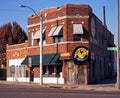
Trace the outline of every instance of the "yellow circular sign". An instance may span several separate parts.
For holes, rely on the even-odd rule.
[[[84,48],[80,48],[76,50],[76,54],[78,57],[79,58],[83,59],[84,58],[88,55],[88,51]]]
[[[74,55],[74,59],[78,61],[79,63],[79,61],[82,62],[86,60],[87,60],[89,53],[87,48],[82,46],[81,47],[77,47],[75,50]]]

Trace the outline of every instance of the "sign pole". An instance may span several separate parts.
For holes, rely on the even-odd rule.
[[[119,0],[116,0],[116,39],[117,53],[117,81],[115,86],[117,90],[120,90],[120,69],[119,56]]]
[[[30,57],[29,56],[28,61],[30,72],[29,84],[30,82],[31,84],[31,72],[32,62],[32,58]]]

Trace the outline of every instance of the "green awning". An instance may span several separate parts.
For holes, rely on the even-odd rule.
[[[42,59],[43,66],[44,65],[52,65],[56,64],[58,59],[59,59],[60,54],[58,53],[54,53],[56,54],[43,54]],[[28,65],[29,63],[29,59],[31,56],[31,61],[32,65],[39,65],[40,63],[40,56],[38,55],[32,55],[30,56],[26,56],[22,63],[20,64],[23,65]]]

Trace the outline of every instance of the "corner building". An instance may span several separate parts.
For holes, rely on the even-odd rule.
[[[108,30],[106,26],[104,26],[100,19],[93,13],[92,9],[89,5],[75,4],[65,4],[67,5],[63,5],[59,8],[47,8],[42,10],[43,26],[42,25],[43,55],[43,83],[46,84],[51,84],[49,83],[58,84],[88,84],[95,83],[97,82],[113,76],[114,55],[114,51],[108,51],[107,48],[108,47],[114,46],[114,37],[112,33]],[[40,52],[40,47],[39,43],[40,39],[40,17],[39,19],[40,14],[38,11],[37,15],[34,15],[28,16],[28,40],[24,43],[19,44],[15,45],[7,45],[7,51],[6,49],[7,55],[7,81],[35,82],[39,83],[40,64],[40,60],[39,56]]]

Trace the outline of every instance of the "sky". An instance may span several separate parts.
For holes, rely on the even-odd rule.
[[[34,13],[29,9],[25,8],[21,8],[20,9],[19,4],[22,4],[30,7],[36,11],[37,12],[42,10],[46,8],[55,7],[60,7],[61,5],[68,4],[89,4],[93,10],[93,12],[102,22],[103,20],[103,6],[105,6],[106,10],[106,23],[109,30],[114,34],[116,34],[116,0],[1,0],[0,7],[0,26],[1,26],[8,23],[9,22],[11,22],[15,21],[21,26],[23,30],[27,33],[27,18],[29,15],[33,15]]]

